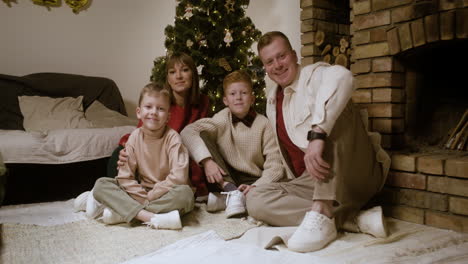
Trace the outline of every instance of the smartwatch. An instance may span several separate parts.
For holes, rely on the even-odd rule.
[[[322,133],[316,132],[312,130],[310,130],[309,132],[308,130],[307,139],[309,141],[313,141],[311,140],[318,139],[325,140],[327,136],[327,134],[326,133]]]

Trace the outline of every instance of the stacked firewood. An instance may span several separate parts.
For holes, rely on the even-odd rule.
[[[323,46],[322,53],[321,51],[322,60],[327,63],[341,65],[345,67],[349,67],[349,57],[351,53],[350,44],[347,38],[343,37],[339,38],[339,44],[335,45],[333,43],[329,43],[334,41],[328,37],[323,31],[318,30],[315,35],[315,39],[314,43],[317,47],[321,48]]]
[[[445,148],[453,150],[467,150],[468,130],[468,108],[464,113],[461,119],[456,126],[450,133],[447,141],[445,145]]]

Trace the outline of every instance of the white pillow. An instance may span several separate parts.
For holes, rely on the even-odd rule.
[[[45,131],[57,129],[82,128],[86,128],[91,127],[91,123],[85,119],[82,102],[84,96],[80,96],[76,98],[70,97],[55,98],[38,96],[19,96],[18,98],[20,109],[24,118],[23,125],[26,131]]]
[[[120,126],[135,126],[139,123],[137,119],[133,119],[123,115],[116,111],[109,109],[96,99],[87,109],[85,113],[86,119],[92,123],[92,127],[97,128],[108,128]]]

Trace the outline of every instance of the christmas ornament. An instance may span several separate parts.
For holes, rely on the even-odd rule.
[[[196,32],[195,39],[198,43],[199,41],[204,39],[204,37],[202,33],[198,32],[197,34]],[[197,31],[197,28],[193,29],[196,31]]]
[[[192,40],[188,39],[186,42],[186,46],[189,48],[191,48],[193,45],[194,44]]]
[[[208,41],[204,39],[199,41],[199,46],[204,47],[208,47],[207,42]]]
[[[235,2],[232,0],[227,0],[225,6],[227,10],[228,15],[231,11],[234,12],[234,6]]]
[[[229,47],[231,42],[233,41],[233,39],[231,35],[231,33],[227,28],[225,31],[224,43],[225,42],[227,47]]]
[[[232,69],[228,62],[225,58],[220,58],[218,62],[219,67],[220,66],[227,71],[232,71]]]
[[[255,84],[256,83],[258,79],[257,72],[255,69],[253,72],[252,70],[252,80]]]
[[[204,65],[200,65],[198,66],[197,67],[197,71],[198,75],[201,75],[202,73],[202,71],[204,67]]]
[[[55,7],[60,5],[60,0],[32,0],[34,4],[41,5],[47,7],[50,11],[50,7],[52,6],[56,6]]]
[[[2,1],[6,3],[8,7],[13,7],[11,6],[11,2],[15,1],[16,0],[4,0]]]
[[[84,8],[84,7],[88,5],[89,1],[87,0],[65,0],[65,2],[68,6],[72,8],[72,9],[75,14],[79,13],[80,10]]]
[[[187,5],[185,9],[185,13],[184,13],[183,17],[188,20],[193,16],[193,7],[191,5]]]

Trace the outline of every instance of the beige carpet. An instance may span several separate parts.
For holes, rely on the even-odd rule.
[[[262,227],[250,229],[239,239],[225,241],[211,231],[185,239],[176,242],[150,254],[130,260],[124,264],[182,264],[191,263],[214,264],[239,264],[250,263],[281,264],[285,263],[298,264],[413,264],[468,264],[468,235],[466,234],[419,225],[388,218],[391,235],[384,239],[377,239],[364,234],[350,233],[340,233],[338,238],[322,250],[302,254],[289,251],[283,247],[280,251],[264,250],[259,243],[265,233],[270,233],[269,229],[279,229],[271,227]]]
[[[223,238],[227,240],[238,237],[251,228],[256,226],[247,221],[239,219],[226,219],[223,212],[212,214],[206,212],[204,204],[198,204],[194,211],[183,217],[183,229],[179,231],[165,230],[157,230],[141,225],[133,226],[125,225],[107,226],[96,221],[87,220],[51,226],[44,226],[6,223],[2,224],[2,239],[0,263],[86,263],[117,263],[152,252],[162,247],[184,238],[210,230],[213,230]]]
[[[1,247],[0,264],[21,263],[114,263],[129,261],[133,264],[175,264],[196,263],[205,264],[256,263],[353,264],[370,263],[374,264],[387,263],[429,264],[436,263],[468,263],[468,234],[419,225],[387,217],[390,236],[384,239],[377,239],[365,234],[344,233],[340,232],[339,238],[320,251],[304,254],[289,252],[281,244],[276,246],[280,251],[262,249],[262,241],[269,240],[265,236],[272,227],[261,227],[257,228],[245,221],[238,219],[225,220],[223,212],[209,215],[204,209],[206,205],[198,204],[198,210],[182,218],[185,226],[181,231],[156,230],[141,226],[106,226],[98,222],[85,220],[83,213],[73,213],[73,199],[68,201],[0,207],[0,223],[3,223],[1,236],[3,243]],[[229,239],[242,235],[240,239]],[[279,232],[276,227],[274,234]]]
[[[79,221],[87,219],[84,212],[74,212],[74,198],[66,201],[60,201],[28,204],[10,205],[0,207],[0,223],[16,223],[37,225],[44,226],[60,225],[62,224]]]
[[[416,263],[420,264],[439,263],[457,263],[464,264],[468,263],[468,234],[411,223],[391,218],[386,218],[389,236],[385,238],[377,238],[361,233],[356,233],[340,232],[338,238],[323,249],[315,252],[305,254],[313,258],[308,262],[302,262],[298,261],[293,263],[323,264],[328,263],[339,264],[343,263],[350,264],[373,263],[371,264],[384,263]],[[278,233],[278,230],[271,232],[272,227],[261,227],[249,230],[237,241],[262,247],[266,245],[265,241],[270,241],[264,234]],[[275,247],[282,251],[288,251],[283,243]]]

